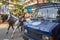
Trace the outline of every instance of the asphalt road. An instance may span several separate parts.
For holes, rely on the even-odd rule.
[[[11,39],[11,35],[13,30],[12,31],[11,27],[7,36],[6,33],[8,27],[8,23],[4,23],[0,24],[0,40],[23,40],[21,31],[20,34],[18,30],[17,29],[14,35],[13,39]]]

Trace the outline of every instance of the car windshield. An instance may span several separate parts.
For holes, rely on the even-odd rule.
[[[49,19],[53,20],[54,19],[55,20],[57,16],[57,14],[58,8],[50,7],[52,8],[48,8],[36,9],[33,15],[33,19],[40,19],[51,20]]]

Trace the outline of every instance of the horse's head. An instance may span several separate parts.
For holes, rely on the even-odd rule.
[[[2,21],[5,22],[7,20],[8,16],[7,14],[2,14],[1,17],[2,17]]]

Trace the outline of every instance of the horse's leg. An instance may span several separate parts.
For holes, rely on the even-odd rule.
[[[22,25],[21,28],[21,33],[23,29],[22,30]]]
[[[21,26],[19,24],[18,28],[19,34],[21,32],[20,29]]]
[[[13,30],[14,30],[14,29],[13,25],[11,25]]]
[[[11,36],[12,39],[13,37],[13,35],[18,27],[19,23],[19,21],[18,19],[15,23],[15,26],[13,32]]]
[[[17,28],[17,27],[16,25],[11,36],[12,39],[13,37],[13,36]]]
[[[24,32],[25,31],[23,26],[21,26],[21,32]]]
[[[7,30],[6,34],[8,34],[9,28],[10,30],[11,25],[10,24]]]

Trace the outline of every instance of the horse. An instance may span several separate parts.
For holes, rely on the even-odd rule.
[[[3,21],[1,22],[3,22],[7,21],[9,24],[8,31],[6,33],[7,35],[10,28],[11,26],[13,30],[12,36],[11,34],[11,38],[13,38],[13,35],[18,27],[19,31],[20,32],[19,26],[20,27],[21,25],[21,32],[23,28],[22,29],[23,23],[24,22],[26,21],[20,21],[22,20],[17,17],[11,14],[7,15],[6,13],[5,15],[1,16]],[[16,27],[13,27],[14,26]]]

